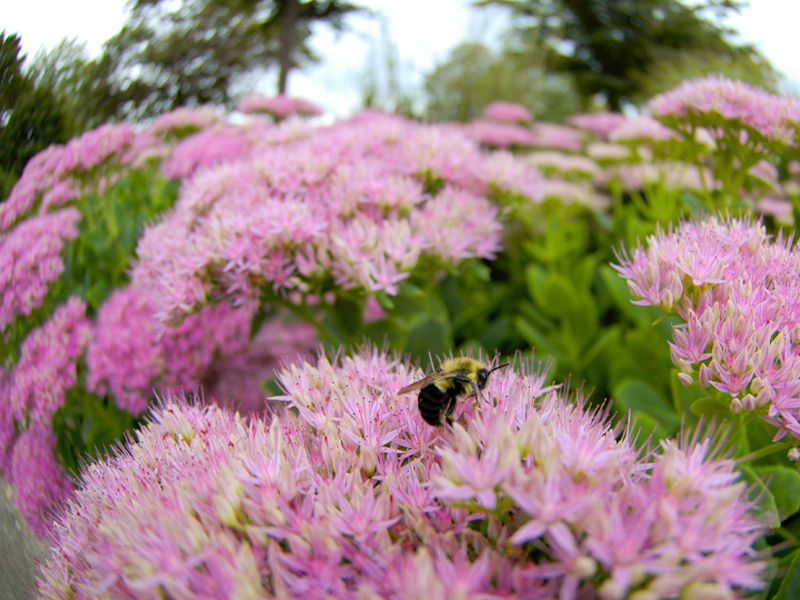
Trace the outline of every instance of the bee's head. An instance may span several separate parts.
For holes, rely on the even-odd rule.
[[[505,363],[494,368],[490,370],[483,368],[479,369],[477,375],[477,384],[480,389],[484,388],[487,382],[489,375],[494,371],[509,365],[509,363]]]

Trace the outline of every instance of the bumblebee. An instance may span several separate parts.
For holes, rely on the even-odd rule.
[[[442,425],[443,421],[450,425],[454,422],[452,418],[458,397],[474,394],[482,397],[482,390],[485,386],[489,375],[494,371],[508,365],[508,363],[496,367],[490,370],[480,362],[472,358],[461,357],[444,361],[441,370],[414,383],[402,389],[398,393],[402,395],[419,389],[418,405],[422,418],[429,424],[435,426]]]

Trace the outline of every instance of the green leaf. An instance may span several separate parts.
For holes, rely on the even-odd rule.
[[[414,357],[426,357],[430,354],[437,355],[442,355],[450,351],[453,346],[452,333],[448,323],[436,320],[426,320],[426,321],[411,329],[408,334],[403,352],[408,352]]]
[[[800,509],[800,474],[796,469],[777,465],[757,466],[752,468],[767,484],[774,497],[779,515],[781,521],[794,514]]]
[[[767,486],[765,481],[758,474],[754,469],[744,464],[740,469],[744,479],[751,487],[751,495],[753,499],[758,499],[755,511],[758,518],[766,523],[772,528],[778,528],[780,525],[779,513],[774,495]]]
[[[796,550],[791,563],[784,577],[781,585],[773,600],[797,600],[800,596],[800,550]]]
[[[675,431],[680,425],[680,418],[673,410],[668,400],[647,382],[639,380],[625,380],[613,389],[613,397],[617,405],[625,411],[629,410],[642,412],[657,420],[668,433]]]
[[[349,342],[358,342],[361,335],[363,324],[363,304],[355,301],[341,294],[337,294],[334,303],[329,310],[334,323],[337,328]]]
[[[514,322],[517,332],[539,353],[544,352],[559,359],[560,353],[557,349],[538,328],[522,317],[517,317]]]
[[[694,414],[698,416],[704,416],[709,420],[717,416],[718,422],[720,419],[731,420],[736,416],[731,410],[729,403],[706,396],[695,401],[689,406],[689,410]]]

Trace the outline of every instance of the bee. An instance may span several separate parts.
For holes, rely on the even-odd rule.
[[[426,377],[400,390],[398,394],[405,394],[419,389],[418,405],[422,418],[429,424],[435,426],[441,425],[443,421],[450,425],[454,422],[452,418],[458,397],[474,394],[483,397],[482,390],[485,386],[489,376],[492,372],[508,365],[508,363],[496,367],[490,370],[480,362],[472,358],[462,357],[445,360],[440,371]]]

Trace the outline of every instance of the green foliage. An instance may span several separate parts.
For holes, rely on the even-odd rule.
[[[288,72],[299,65],[317,60],[308,43],[312,33],[311,24],[323,22],[340,31],[344,27],[343,16],[360,8],[353,4],[336,0],[301,2],[297,0],[191,0],[177,4],[166,0],[137,0],[131,4],[129,18],[122,30],[105,44],[102,57],[89,66],[96,84],[86,92],[109,118],[146,118],[182,106],[212,104],[232,109],[241,90],[251,85],[251,78],[275,65],[279,67],[279,92],[284,93]],[[85,86],[93,85],[88,79]]]
[[[708,12],[713,8],[718,17],[740,8],[740,2],[701,2],[690,5],[673,0],[482,0],[479,5],[497,4],[510,7],[517,16],[517,35],[524,40],[538,43],[544,41],[549,52],[549,68],[557,72],[570,73],[586,106],[598,93],[604,97],[610,109],[619,110],[623,102],[641,99],[645,93],[648,74],[656,72],[659,65],[684,52],[701,52],[708,64],[719,61],[735,62],[747,67],[750,75],[756,77],[761,73],[763,83],[774,79],[774,73],[766,60],[752,46],[737,46],[728,40],[727,33]]]
[[[480,43],[466,42],[454,48],[448,59],[426,75],[425,84],[427,99],[426,117],[432,120],[443,121],[452,120],[467,121],[478,117],[485,106],[495,101],[505,101],[518,103],[530,108],[540,121],[559,121],[579,108],[578,98],[568,79],[560,74],[548,73],[537,49],[516,48],[508,45],[497,55]]]
[[[65,114],[48,87],[37,87],[32,79],[25,74],[23,68],[25,56],[21,55],[20,38],[15,34],[7,35],[3,31],[0,35],[0,199],[5,199],[30,158],[53,143],[65,142],[69,138]]]

